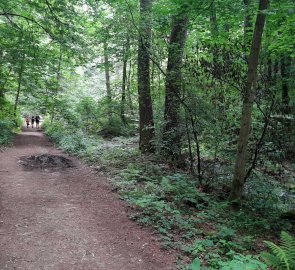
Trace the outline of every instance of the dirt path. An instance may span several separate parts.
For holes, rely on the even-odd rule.
[[[174,263],[175,259],[174,255],[162,250],[152,234],[128,219],[124,207],[124,202],[120,201],[104,178],[96,175],[86,166],[80,163],[77,159],[70,157],[74,164],[74,168],[55,170],[25,170],[19,162],[19,157],[46,154],[67,156],[53,146],[43,134],[34,129],[26,129],[16,137],[13,147],[0,154],[0,270],[13,269],[36,270],[40,269],[61,270],[74,270],[78,269],[89,270],[121,270],[176,269]]]

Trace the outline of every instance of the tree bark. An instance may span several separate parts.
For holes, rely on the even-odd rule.
[[[129,107],[131,115],[134,115],[134,109],[132,100],[130,87],[131,83],[132,76],[131,72],[132,74],[132,62],[130,59],[129,64],[129,69],[127,79],[127,85],[126,90],[128,98]]]
[[[104,54],[104,59],[105,75],[106,85],[107,103],[108,109],[107,114],[109,123],[111,122],[112,114],[111,105],[112,99],[110,83],[110,67],[108,51],[108,45],[106,41],[103,42]]]
[[[59,55],[58,64],[56,76],[58,86],[59,88],[59,84],[61,79],[61,67],[63,53],[62,55],[62,49],[60,45],[60,50]]]
[[[4,98],[5,92],[5,88],[6,84],[8,81],[10,73],[12,69],[12,67],[10,67],[6,77],[3,84],[1,85],[0,90],[0,98]]]
[[[250,47],[251,37],[252,28],[251,17],[251,12],[250,8],[251,0],[243,0],[245,9],[244,22],[244,42],[245,52],[248,52],[248,48]]]
[[[177,164],[180,160],[181,154],[181,132],[179,127],[180,125],[180,107],[181,99],[182,77],[182,61],[187,32],[188,22],[189,20],[186,12],[182,12],[172,19],[172,26],[168,51],[168,60],[166,76],[165,110],[164,113],[165,125],[163,137],[164,143],[164,151],[171,160]]]
[[[290,113],[290,108],[289,104],[290,100],[288,84],[287,79],[288,81],[288,71],[290,67],[290,64],[291,60],[286,57],[286,56],[282,58],[281,65],[282,86],[282,111],[285,115],[286,114]]]
[[[150,58],[151,32],[151,27],[152,19],[151,15],[152,4],[152,0],[140,0],[140,13],[141,19],[139,29],[138,58],[138,89],[139,111],[139,147],[142,152],[152,152],[153,150],[152,141],[154,137],[154,129],[153,112],[151,95],[150,82]]]
[[[121,100],[120,113],[121,119],[123,123],[127,123],[125,115],[125,111],[126,95],[126,89],[127,73],[127,69],[128,57],[130,46],[129,36],[127,36],[126,43],[124,46],[123,51],[123,66],[122,79],[122,83]]]
[[[62,70],[61,68],[63,56],[62,50],[62,46],[60,44],[59,56],[57,65],[56,76],[57,91],[52,94],[52,96],[53,100],[54,100],[58,93],[58,91],[62,91],[61,84],[60,84],[62,76]],[[53,103],[50,106],[50,120],[52,126],[54,120],[55,120],[56,109],[56,105],[54,101]]]
[[[238,142],[236,159],[235,163],[234,176],[229,200],[239,202],[241,198],[244,185],[245,170],[247,157],[247,147],[249,138],[251,123],[252,112],[255,95],[255,84],[257,76],[257,69],[261,44],[262,37],[265,21],[266,16],[264,12],[267,8],[268,4],[268,0],[260,0],[258,13],[257,15],[250,53],[248,60],[248,69],[246,82],[244,88],[244,96],[243,103],[241,120],[240,131]]]
[[[24,60],[25,56],[23,55],[22,54],[22,59],[21,59],[19,72],[18,77],[18,86],[15,100],[14,105],[14,116],[16,116],[17,109],[18,105],[19,97],[21,89],[22,79],[24,67]]]
[[[210,9],[210,21],[212,36],[215,37],[218,35],[218,26],[217,21],[216,10],[214,2],[212,2]]]

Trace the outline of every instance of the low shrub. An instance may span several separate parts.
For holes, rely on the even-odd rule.
[[[2,97],[1,99],[0,97],[0,145],[8,145],[11,141],[13,138],[15,132],[18,131],[18,130],[21,125],[21,121],[22,122],[18,113],[15,114],[13,104]]]
[[[15,126],[15,124],[13,120],[5,119],[0,119],[0,145],[6,145],[10,143],[12,139],[14,134],[13,130]]]

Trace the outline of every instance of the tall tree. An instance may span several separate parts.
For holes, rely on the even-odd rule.
[[[104,62],[105,73],[106,91],[107,96],[107,100],[108,112],[107,110],[108,117],[108,121],[111,122],[112,114],[111,106],[112,98],[111,88],[110,79],[110,66],[108,48],[108,44],[106,40],[103,43]]]
[[[230,196],[230,200],[235,201],[239,201],[241,198],[244,185],[245,169],[246,166],[248,143],[251,125],[252,112],[255,95],[255,87],[257,76],[257,69],[262,38],[265,21],[266,18],[265,11],[268,5],[268,0],[260,0],[259,4],[259,8],[256,20],[252,41],[250,53],[248,60],[248,66],[247,77],[243,91],[244,95],[240,128],[234,172],[234,176],[232,184]]]
[[[130,46],[130,38],[128,34],[127,33],[126,42],[123,46],[123,62],[122,79],[122,83],[121,102],[121,106],[120,111],[121,119],[125,124],[126,122],[125,111],[126,95],[126,91],[127,75],[127,66],[129,54]]]
[[[244,44],[245,52],[248,52],[248,49],[250,45],[251,39],[251,30],[252,26],[251,19],[251,0],[243,0],[244,4],[245,13],[244,16]]]
[[[212,36],[217,36],[218,32],[218,28],[216,12],[216,8],[214,2],[215,1],[213,1],[210,7],[210,24],[211,28]]]
[[[21,60],[20,61],[20,66],[18,76],[18,85],[16,95],[14,106],[14,115],[16,116],[17,109],[19,100],[19,98],[21,90],[22,81],[24,68],[24,65],[25,57],[23,53]]]
[[[188,23],[189,19],[187,13],[182,10],[172,18],[172,26],[168,51],[168,60],[166,76],[165,110],[164,112],[165,124],[163,140],[164,138],[164,151],[174,162],[178,163],[181,155],[181,143],[180,120],[181,89],[182,87],[182,60],[187,33]]]
[[[152,7],[152,0],[140,0],[140,19],[139,32],[138,55],[138,89],[139,111],[139,137],[140,135],[139,144],[140,150],[143,152],[149,152],[153,151],[152,142],[153,137],[154,139],[154,129],[153,112],[151,95],[150,84],[150,51],[151,41]]]
[[[290,69],[291,65],[291,61],[290,57],[286,56],[283,56],[281,62],[281,67],[282,85],[282,111],[285,115],[286,114],[290,113],[290,108],[289,104],[290,100],[289,92],[288,81],[289,78],[288,73]]]

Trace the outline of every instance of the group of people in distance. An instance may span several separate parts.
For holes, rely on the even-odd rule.
[[[31,117],[31,118],[28,116],[25,117],[25,122],[26,120],[27,129],[29,126],[31,121],[31,125],[33,129],[34,127],[35,122],[36,124],[36,128],[39,128],[40,118],[40,116],[38,115],[34,116]]]

